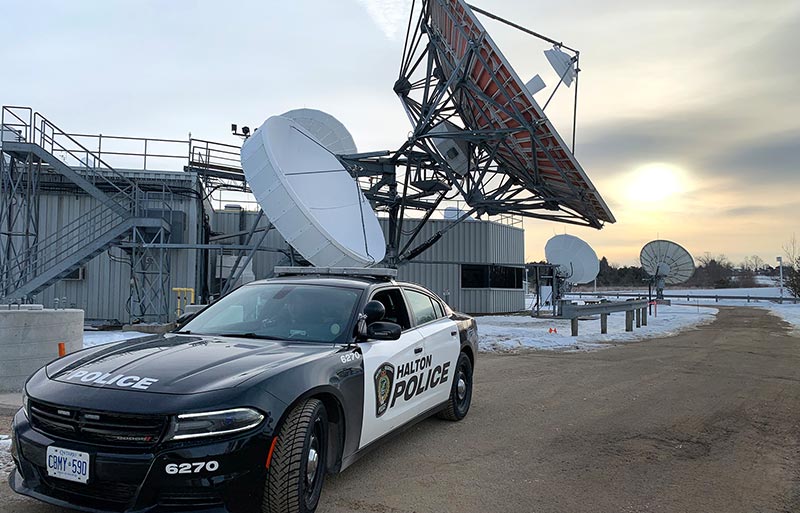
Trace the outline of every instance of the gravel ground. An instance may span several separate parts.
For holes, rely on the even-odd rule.
[[[671,338],[630,343],[598,353],[561,353],[539,352],[510,355],[482,355],[477,365],[473,410],[460,424],[427,419],[363,458],[343,474],[327,479],[319,513],[368,512],[378,513],[443,512],[720,512],[800,512],[800,339],[789,335],[789,325],[764,310],[747,308],[720,308],[717,321]],[[3,483],[0,487],[0,513],[61,513],[65,512],[14,496]]]

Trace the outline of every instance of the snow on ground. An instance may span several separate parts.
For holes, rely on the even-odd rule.
[[[570,321],[562,319],[534,318],[526,314],[476,317],[478,323],[479,347],[480,351],[513,351],[521,349],[558,350],[595,350],[619,343],[649,338],[670,336],[690,328],[713,321],[718,310],[714,308],[694,306],[662,306],[658,307],[657,317],[648,315],[648,326],[636,327],[633,332],[625,332],[625,313],[620,312],[609,315],[608,322],[608,333],[601,336],[599,316],[579,321],[579,337],[571,337]]]
[[[84,331],[83,347],[87,348],[99,345],[131,339],[146,336],[149,334],[133,331]]]
[[[10,452],[11,441],[8,435],[4,435],[0,434],[0,482],[5,482],[6,478],[13,468],[13,463]]]

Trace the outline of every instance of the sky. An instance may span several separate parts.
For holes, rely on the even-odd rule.
[[[666,2],[609,0],[605,1],[473,0],[475,5],[581,50],[576,156],[618,220],[600,230],[526,219],[526,260],[543,260],[545,242],[555,234],[569,233],[587,240],[599,255],[619,265],[636,265],[642,245],[657,238],[677,241],[693,255],[723,254],[736,263],[753,254],[772,264],[784,245],[800,228],[800,103],[797,99],[800,74],[794,53],[800,46],[800,1],[673,0]],[[229,124],[259,126],[267,117],[300,107],[318,108],[334,115],[348,127],[361,151],[397,149],[411,128],[392,87],[398,73],[409,3],[401,0],[299,0],[292,2],[249,2],[173,1],[3,2],[0,104],[30,106],[69,132],[173,138],[195,137],[238,144]],[[549,87],[535,97],[542,105],[557,79],[541,53],[550,45],[483,17],[479,18],[523,80],[540,73]],[[565,140],[571,139],[572,90],[560,90],[546,112]]]

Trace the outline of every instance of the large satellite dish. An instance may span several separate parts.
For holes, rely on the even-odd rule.
[[[241,149],[242,168],[252,191],[266,215],[287,242],[316,267],[365,267],[379,262],[385,257],[385,239],[376,216],[357,184],[340,162],[323,143],[299,122],[287,117],[272,116],[245,142]]]
[[[447,178],[457,182],[467,169],[476,175],[458,188],[469,206],[487,214],[512,213],[602,228],[603,223],[616,221],[611,212],[568,147],[532,96],[531,90],[539,86],[526,87],[465,0],[424,0],[416,32],[408,36],[401,75],[395,87],[414,126],[414,135],[444,132],[439,119],[458,120],[464,133],[462,140],[468,140],[477,151],[465,153],[474,159],[473,165],[454,167],[455,173]],[[559,48],[554,48],[545,54],[556,69],[561,70],[565,84],[571,81],[575,63]],[[417,48],[427,53],[435,72],[423,77],[414,74],[415,69],[423,65],[425,54],[418,55]],[[444,148],[443,160],[450,160],[445,152],[455,153],[458,148]],[[418,44],[421,37],[427,37],[429,44]],[[434,138],[437,148],[443,145]]]
[[[656,281],[657,287],[663,289],[663,285],[658,287],[659,282],[668,285],[679,284],[685,282],[693,275],[695,268],[693,260],[689,252],[677,243],[666,240],[655,240],[645,244],[640,253],[640,260],[644,271]]]
[[[554,236],[546,243],[545,252],[547,262],[559,266],[558,272],[567,282],[575,284],[585,284],[593,281],[599,272],[599,261],[595,252],[586,242],[572,235],[563,234]]]
[[[324,146],[333,153],[339,155],[353,154],[357,153],[357,148],[351,134],[343,124],[333,116],[320,110],[303,108],[288,111],[280,116],[292,119],[312,135]]]

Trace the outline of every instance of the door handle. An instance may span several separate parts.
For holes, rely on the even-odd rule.
[[[421,353],[423,350],[423,348],[422,347],[418,347],[414,349],[414,353],[417,354]]]
[[[450,332],[451,336],[455,336],[457,335],[457,331],[452,331]]]

